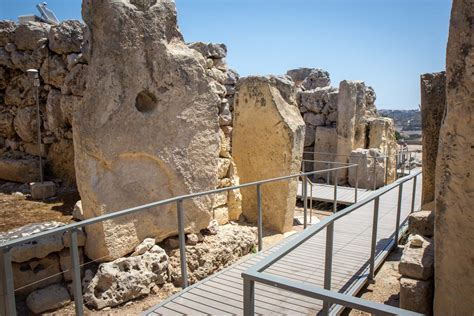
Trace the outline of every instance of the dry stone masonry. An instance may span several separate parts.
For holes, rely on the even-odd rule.
[[[305,124],[294,101],[294,83],[287,77],[271,77],[248,77],[241,79],[238,84],[238,93],[235,104],[235,117],[233,137],[233,154],[241,179],[244,183],[297,173],[300,169],[304,142]],[[263,225],[278,232],[285,232],[292,229],[297,186],[297,177],[290,180],[270,183],[262,186]],[[252,222],[257,222],[257,196],[255,187],[242,188],[242,207],[244,216]]]
[[[304,163],[304,171],[322,170],[328,165],[317,161],[353,162],[359,163],[360,186],[364,188],[374,188],[374,174],[376,179],[375,187],[381,187],[387,179],[388,184],[395,179],[395,155],[397,148],[393,120],[379,116],[375,107],[376,96],[374,90],[361,81],[342,81],[338,88],[330,86],[329,73],[320,69],[300,68],[286,72],[296,84],[297,90],[297,103],[306,124],[304,159],[309,160],[317,160],[313,163],[309,161]],[[344,170],[338,173],[338,183],[354,185],[356,172]],[[327,181],[326,174],[316,176]],[[386,156],[391,157],[387,162]]]
[[[77,21],[65,21],[53,26],[45,23],[35,22],[20,24],[10,21],[0,21],[0,179],[18,182],[29,182],[39,180],[37,156],[41,154],[37,142],[36,106],[35,106],[34,89],[27,77],[26,70],[32,68],[39,70],[41,82],[40,95],[42,139],[43,147],[42,154],[47,160],[47,166],[52,177],[60,179],[71,185],[75,185],[74,157],[71,126],[73,111],[80,106],[85,88],[85,76],[87,72],[87,62],[83,53],[84,25]]]

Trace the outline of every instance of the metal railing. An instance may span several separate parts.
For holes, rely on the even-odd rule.
[[[398,188],[397,212],[393,244],[398,245],[399,240],[400,220],[403,184],[413,179],[412,199],[410,212],[414,212],[416,192],[416,186],[417,176],[421,174],[420,170],[413,174],[400,179],[395,182],[376,191],[370,196],[322,220],[317,224],[307,229],[276,251],[272,253],[242,273],[244,286],[243,290],[244,298],[244,316],[254,315],[255,305],[255,281],[264,284],[296,293],[323,301],[323,314],[328,316],[332,303],[380,315],[420,315],[406,310],[378,303],[368,301],[342,293],[331,291],[332,263],[334,235],[334,223],[338,220],[367,204],[374,201],[374,208],[371,238],[371,248],[369,262],[369,280],[374,278],[375,264],[375,251],[377,236],[379,204],[380,197],[391,190]],[[265,270],[287,255],[308,240],[324,229],[326,229],[325,263],[324,270],[324,288],[292,280],[287,278],[265,273]]]
[[[58,234],[69,234],[70,240],[70,251],[72,267],[72,285],[74,297],[76,315],[83,315],[83,300],[80,267],[81,268],[78,244],[78,231],[87,226],[116,218],[137,213],[155,207],[167,205],[172,203],[176,203],[178,231],[180,252],[180,265],[182,280],[182,288],[188,287],[187,268],[185,245],[185,211],[183,203],[186,200],[204,196],[247,187],[256,187],[257,193],[257,209],[258,219],[257,223],[258,237],[258,250],[261,251],[263,247],[262,190],[263,185],[274,182],[297,179],[302,176],[303,182],[307,181],[307,177],[316,174],[330,172],[334,172],[336,177],[339,170],[351,168],[357,166],[354,164],[344,164],[346,165],[323,170],[289,175],[222,188],[179,196],[166,199],[139,206],[126,209],[77,222],[41,232],[37,234],[8,241],[0,245],[0,279],[2,283],[0,295],[0,310],[7,315],[16,315],[15,291],[12,268],[12,248],[28,242],[38,241],[39,239]],[[303,193],[304,206],[305,226],[306,228],[307,208],[307,186],[303,185],[305,189]],[[337,188],[334,195],[337,196]]]

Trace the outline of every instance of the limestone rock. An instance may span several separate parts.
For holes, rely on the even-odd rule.
[[[61,108],[61,94],[60,90],[56,89],[51,89],[48,94],[46,105],[46,114],[44,127],[48,130],[53,132],[62,127],[65,123],[62,113]]]
[[[406,309],[412,311],[424,314],[425,315],[432,315],[433,289],[433,283],[431,280],[427,281],[417,280],[402,277],[400,280],[400,308]]]
[[[34,259],[27,262],[19,263],[12,262],[12,266],[15,289],[19,289],[16,292],[20,294],[26,294],[36,289],[60,282],[63,278],[61,272],[58,255],[54,253],[40,259]]]
[[[369,148],[374,148],[379,149],[383,156],[389,156],[382,162],[387,165],[387,184],[392,183],[396,178],[396,161],[395,157],[397,153],[398,145],[395,138],[395,128],[393,120],[389,118],[380,117],[376,118],[370,118],[368,121],[369,135]]]
[[[83,27],[82,23],[76,20],[66,20],[57,25],[52,26],[50,30],[48,35],[49,45],[49,49],[54,52],[58,54],[66,54],[76,52],[80,52],[81,45],[83,40]]]
[[[38,160],[32,156],[21,153],[14,151],[10,151],[12,152],[7,152],[0,156],[0,179],[16,182],[25,183],[36,181],[39,179],[39,164]]]
[[[6,20],[1,20],[0,23],[0,46],[4,46],[8,43],[14,41],[14,32],[17,26],[17,25],[14,21]]]
[[[315,151],[313,159],[317,161],[327,161],[331,162],[336,160],[337,146],[337,133],[335,128],[320,126],[316,128],[315,142],[314,147],[315,147]],[[314,170],[323,170],[328,168],[328,165],[326,163],[318,162],[314,162]],[[318,179],[323,179],[327,181],[327,173],[314,175]],[[329,174],[330,182],[333,182],[332,174]]]
[[[74,206],[72,214],[73,218],[77,220],[84,220],[84,215],[83,213],[81,200],[78,200]]]
[[[309,74],[303,81],[302,83],[302,87],[306,90],[310,90],[315,89],[319,87],[325,87],[330,85],[330,81],[329,74],[328,72],[321,69],[313,69]]]
[[[219,231],[219,224],[217,220],[213,219],[214,220],[211,220],[206,229],[206,232],[211,235],[216,235]]]
[[[193,246],[190,245],[186,246],[186,255],[188,272],[188,276],[190,284],[194,283],[230,265],[243,256],[251,252],[256,245],[257,240],[255,228],[245,226],[229,225],[222,226],[217,235],[205,236],[203,241]],[[173,282],[177,285],[181,285],[182,282],[180,270],[179,249],[175,249],[170,254],[170,276]]]
[[[47,58],[43,63],[40,70],[40,74],[45,83],[49,84],[57,88],[61,88],[65,80],[66,76],[71,74],[68,73],[66,64],[63,59],[61,55],[52,55]]]
[[[226,177],[231,163],[231,159],[227,158],[219,158],[218,163],[218,175],[219,179]]]
[[[62,250],[64,247],[61,234],[53,234],[45,237],[42,237],[36,240],[28,242],[15,246],[11,249],[12,261],[20,263],[22,262],[26,262],[31,259],[36,258],[45,258],[48,254]],[[52,221],[50,222],[46,222],[30,224],[0,234],[0,242],[4,242],[18,238],[30,236],[38,233],[56,228],[64,225],[63,223]]]
[[[34,50],[47,41],[48,33],[50,28],[49,24],[38,22],[29,22],[25,23],[19,24],[15,31],[14,36],[14,42],[16,46],[19,50]]]
[[[17,114],[14,120],[14,127],[16,132],[24,142],[36,142],[37,138],[37,124],[36,117],[37,111],[34,106],[29,106],[31,107],[26,107],[18,109]]]
[[[227,48],[225,44],[204,43],[202,42],[196,42],[188,44],[189,48],[196,50],[201,53],[204,57],[209,58],[217,59],[221,58],[225,58],[227,54]]]
[[[66,281],[72,281],[72,274],[73,276],[72,267],[72,260],[70,252],[70,249],[66,248],[59,252],[59,256],[61,271],[63,272],[63,276]],[[79,248],[79,263],[82,265],[84,262],[84,258],[82,248]],[[82,268],[80,268],[81,274],[82,276]]]
[[[83,96],[85,92],[86,88],[88,70],[88,66],[83,64],[78,64],[71,68],[70,72],[66,74],[63,86],[62,84],[61,90],[63,94],[72,94],[78,96]]]
[[[14,116],[10,113],[6,111],[0,113],[0,136],[2,137],[9,138],[14,136],[15,135],[15,131],[13,127],[13,122]]]
[[[156,240],[153,238],[145,238],[143,242],[136,247],[135,248],[134,252],[130,255],[132,256],[136,256],[141,255],[148,251],[156,244]]]
[[[98,271],[87,287],[84,295],[84,299],[87,305],[92,308],[101,309],[108,306],[112,307],[149,293],[153,286],[164,284],[168,276],[168,257],[163,249],[156,245],[142,255],[124,258],[120,258],[108,263],[102,263],[99,267]]]
[[[437,160],[440,130],[444,114],[446,110],[446,75],[444,71],[439,73],[425,74],[421,75],[420,81],[421,91],[421,121],[423,133],[422,134],[423,156],[422,164],[423,169],[422,202],[423,204],[434,200],[435,190],[436,158]]]
[[[74,145],[72,140],[62,138],[57,142],[52,143],[50,147],[48,153],[48,161],[51,168],[52,173],[57,177],[61,179],[68,185],[74,187],[76,184],[76,176],[74,162]]]
[[[25,74],[19,75],[11,79],[5,91],[5,97],[4,101],[6,105],[16,106],[20,107],[32,105],[35,105],[35,91],[28,80],[27,76]]]
[[[228,198],[227,202],[228,210],[229,220],[237,221],[242,213],[242,195],[240,189],[236,189],[228,191]],[[238,174],[237,168],[234,161],[232,159],[228,172],[228,176],[231,181],[231,186],[236,186],[240,185],[240,178]]]
[[[64,285],[54,284],[39,290],[37,290],[29,294],[26,300],[26,303],[28,307],[33,313],[38,314],[42,313],[46,311],[53,310],[57,309],[66,305],[71,301],[68,290]]]
[[[73,117],[75,110],[79,108],[81,106],[83,98],[78,96],[72,95],[63,95],[61,98],[60,105],[62,116],[67,124],[72,126]]]
[[[441,128],[436,167],[436,187],[435,198],[436,202],[435,217],[435,256],[436,260],[435,273],[436,292],[435,297],[435,315],[469,315],[474,309],[474,301],[472,297],[474,290],[474,271],[473,267],[474,253],[473,241],[474,221],[474,213],[472,209],[474,198],[474,183],[473,179],[474,161],[473,145],[474,133],[474,98],[473,61],[474,49],[473,44],[474,24],[472,23],[474,8],[474,2],[453,0],[446,58],[446,95],[447,105]]]
[[[219,151],[217,108],[221,100],[212,90],[204,67],[205,61],[201,54],[185,45],[176,23],[176,12],[174,2],[167,0],[160,1],[153,5],[149,2],[134,2],[126,5],[122,2],[107,0],[100,3],[83,1],[83,17],[91,32],[91,55],[89,60],[87,82],[86,90],[82,106],[74,112],[73,131],[77,182],[85,217],[88,218],[179,195],[214,189],[218,185],[217,170]],[[168,205],[87,227],[86,255],[91,259],[112,260],[129,253],[146,237],[152,237],[159,241],[177,233],[176,205]],[[206,227],[211,218],[212,206],[210,197],[202,197],[184,202],[186,218],[185,229],[188,233],[196,232]],[[127,29],[127,36],[123,37],[123,29]],[[111,49],[110,43],[114,43],[115,49]]]
[[[44,45],[43,47],[36,49],[33,51],[19,51],[15,50],[11,52],[11,59],[13,68],[19,69],[24,72],[29,69],[38,69],[42,66],[43,62],[48,55],[48,50]]]
[[[83,231],[81,227],[77,232],[77,242],[79,247],[83,247],[85,245],[86,237],[85,233]],[[69,248],[70,246],[70,233],[66,232],[65,232],[62,237],[64,247]]]
[[[415,212],[409,215],[408,221],[409,223],[409,229],[412,234],[419,234],[428,237],[432,237],[434,234],[434,222],[435,218],[434,211],[418,211],[420,212]]]
[[[287,71],[286,75],[290,76],[295,83],[295,84],[299,86],[311,73],[314,69],[312,68],[297,68],[299,69],[294,69]]]
[[[406,277],[422,280],[426,280],[433,276],[434,258],[434,246],[429,239],[424,239],[420,248],[415,242],[418,235],[411,235],[408,242],[405,246],[403,252],[399,265],[399,270],[400,274]],[[412,245],[412,240],[412,238],[415,245]]]
[[[385,175],[385,160],[379,149],[363,149],[359,148],[351,152],[349,159],[349,163],[354,164],[358,164],[357,173],[356,172],[356,168],[350,168],[348,174],[348,181],[351,186],[355,187],[358,178],[358,187],[366,189],[376,189],[381,187],[384,185]]]
[[[288,103],[283,99],[272,78],[264,77],[247,77],[239,81],[239,90],[235,106],[235,118],[233,134],[233,158],[238,169],[241,181],[245,183],[291,174],[296,174],[300,168],[303,150],[305,125],[296,106]],[[297,179],[293,180],[271,183],[262,186],[263,208],[263,225],[282,233],[292,228]],[[257,217],[257,203],[255,187],[241,189],[243,198],[242,205],[243,213],[247,219],[256,223]]]
[[[312,112],[306,112],[304,115],[304,120],[306,123],[316,127],[321,126],[325,126],[326,124],[326,117],[322,114],[316,114]]]

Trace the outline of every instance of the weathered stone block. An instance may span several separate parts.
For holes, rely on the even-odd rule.
[[[407,243],[404,248],[402,257],[401,257],[399,265],[399,270],[400,274],[406,277],[422,280],[427,280],[433,276],[434,258],[434,246],[430,240],[425,238],[421,246],[415,245],[410,239],[414,236],[418,235],[411,235]]]
[[[439,73],[425,74],[421,75],[420,81],[421,91],[421,121],[423,133],[422,134],[423,153],[422,168],[423,168],[422,203],[426,203],[434,200],[435,188],[436,161],[438,153],[439,135],[442,122],[446,107],[446,75],[444,71]]]
[[[37,290],[29,294],[26,300],[27,307],[34,313],[39,314],[43,312],[57,309],[66,305],[71,301],[68,290],[64,285],[54,284],[39,290]]]
[[[99,3],[87,1],[83,3],[83,17],[90,30],[91,48],[87,79],[86,90],[82,106],[75,110],[73,122],[76,176],[85,217],[88,218],[179,195],[214,189],[218,183],[217,171],[219,152],[219,128],[217,114],[220,99],[210,86],[210,79],[206,74],[204,56],[187,47],[177,26],[175,4],[171,1],[160,1],[151,6],[144,2],[125,5],[121,2],[108,0]],[[88,226],[85,253],[90,259],[113,260],[131,252],[145,237],[152,237],[159,241],[177,233],[176,205],[168,205],[147,210],[138,214]],[[186,232],[196,232],[208,226],[212,212],[212,201],[210,196],[184,201]],[[122,36],[125,28],[128,36]],[[114,43],[115,49],[111,49],[110,43]]]
[[[349,163],[354,164],[359,164],[357,169],[353,167],[349,169],[348,176],[349,184],[355,188],[357,180],[358,178],[358,187],[366,189],[376,189],[381,187],[384,185],[385,175],[385,161],[379,149],[359,149],[353,150],[349,158]]]
[[[19,263],[12,263],[13,276],[14,280],[14,286],[17,290],[16,292],[20,294],[26,294],[36,289],[60,282],[63,278],[61,272],[58,255],[55,252],[41,259],[34,259],[27,262]]]
[[[0,158],[0,179],[16,182],[24,183],[28,183],[39,179],[39,161],[32,156],[27,156],[18,152],[5,152]]]
[[[66,54],[76,52],[80,52],[83,39],[83,29],[84,25],[80,22],[76,20],[66,20],[56,25],[52,26],[50,30],[48,35],[49,47],[50,50],[58,54]]]
[[[247,77],[239,81],[239,91],[235,106],[235,118],[233,134],[233,156],[238,169],[240,178],[243,183],[297,173],[300,169],[304,142],[304,135],[305,125],[296,106],[285,101],[277,88],[273,77]],[[263,225],[279,232],[291,231],[296,198],[297,178],[289,180],[262,185],[263,211]],[[256,222],[257,218],[257,200],[255,187],[241,189],[243,198],[242,205],[243,213],[248,220]]]
[[[55,196],[56,192],[56,187],[54,182],[50,181],[46,181],[44,182],[34,182],[30,183],[30,187],[31,193],[32,198],[36,200],[42,200]]]
[[[411,234],[417,234],[428,237],[432,237],[434,233],[434,224],[435,216],[434,211],[418,211],[420,212],[415,212],[409,215],[409,229]]]
[[[332,162],[336,160],[337,146],[337,133],[335,128],[329,127],[323,127],[321,126],[316,129],[314,156],[313,160],[320,161],[327,161]],[[314,162],[314,170],[321,170],[334,167],[333,165],[320,162]],[[315,177],[319,179],[323,179],[327,182],[327,173],[322,174],[317,174]],[[333,181],[331,174],[330,176],[330,181]]]
[[[433,305],[433,283],[431,280],[427,281],[416,280],[402,277],[400,280],[400,308],[401,308],[427,315],[432,315]]]

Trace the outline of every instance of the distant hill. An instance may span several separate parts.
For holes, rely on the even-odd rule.
[[[392,118],[394,121],[398,131],[402,132],[403,131],[421,131],[421,112],[418,110],[391,110],[383,109],[378,111],[382,116]]]

